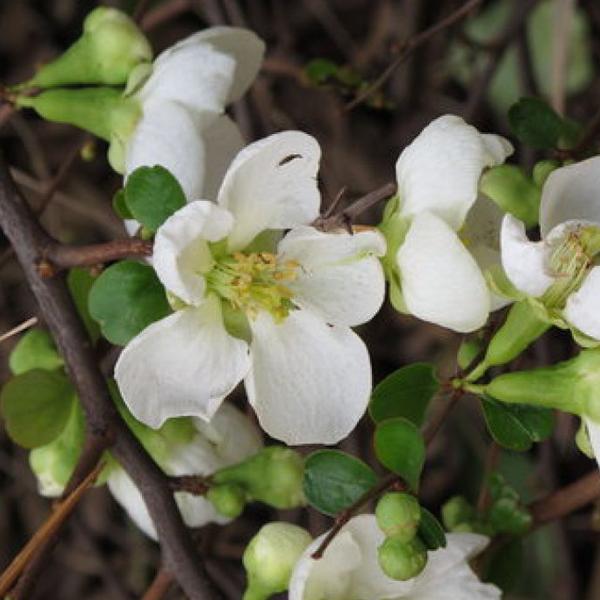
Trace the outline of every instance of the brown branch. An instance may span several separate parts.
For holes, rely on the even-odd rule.
[[[344,107],[349,111],[361,104],[384,84],[398,67],[411,53],[444,29],[450,27],[466,17],[477,7],[482,3],[482,0],[469,0],[461,7],[429,28],[412,37],[403,44],[400,48],[397,56],[379,76],[363,91],[355,98]]]
[[[134,238],[115,240],[110,242],[83,246],[72,246],[55,243],[51,243],[42,249],[41,258],[37,264],[40,274],[45,277],[53,276],[59,271],[77,266],[93,266],[128,257],[143,257],[152,255],[153,242]]]
[[[9,591],[38,549],[54,536],[72,513],[88,488],[92,485],[104,465],[98,464],[64,501],[57,505],[49,517],[33,536],[25,546],[13,560],[0,577],[0,597],[4,597]]]
[[[394,183],[387,183],[379,188],[363,196],[356,200],[348,207],[335,215],[319,217],[313,224],[317,228],[327,231],[343,227],[348,228],[351,223],[361,214],[384,200],[388,199],[396,193],[397,187]]]
[[[198,475],[185,475],[183,476],[171,476],[168,480],[170,488],[174,491],[181,491],[196,495],[205,495],[211,487],[211,481],[209,477]]]
[[[600,499],[600,473],[596,468],[593,471],[574,482],[534,502],[529,506],[534,522],[534,527],[537,527],[548,522],[561,518],[575,511],[596,500]]]
[[[143,595],[142,600],[160,600],[164,597],[171,587],[174,581],[174,579],[170,572],[161,567],[151,584]]]
[[[98,437],[114,435],[115,443],[112,451],[140,490],[156,528],[163,552],[164,563],[172,572],[190,600],[203,600],[220,597],[208,580],[189,531],[184,524],[164,474],[145,451],[119,416],[110,396],[106,383],[97,365],[95,355],[68,291],[64,278],[42,279],[36,266],[41,256],[41,250],[55,243],[39,225],[25,202],[20,196],[3,161],[0,161],[0,225],[13,246],[31,289],[39,305],[41,313],[55,340],[84,409],[88,431]]]
[[[192,9],[192,0],[172,0],[171,2],[167,2],[159,5],[141,16],[140,25],[141,29],[145,32],[151,31],[161,25]]]

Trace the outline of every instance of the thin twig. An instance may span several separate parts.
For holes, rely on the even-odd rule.
[[[497,465],[500,457],[500,446],[494,441],[492,441],[489,446],[487,452],[483,471],[483,475],[479,494],[476,507],[479,514],[483,514],[488,509],[491,499],[489,482],[490,476]]]
[[[363,91],[355,98],[345,106],[345,110],[349,111],[361,104],[384,84],[403,61],[415,50],[428,41],[434,36],[445,29],[450,27],[469,15],[472,10],[482,3],[482,0],[470,0],[461,7],[431,27],[410,38],[400,48],[396,57],[380,75]]]
[[[171,2],[167,2],[159,5],[153,9],[148,11],[142,16],[140,24],[141,29],[145,32],[150,31],[167,22],[192,9],[192,0],[171,0]]]
[[[92,485],[104,465],[99,463],[94,470],[90,473],[64,501],[57,505],[50,516],[13,560],[0,577],[0,597],[4,597],[9,591],[35,553],[46,541],[57,533],[78,504],[86,490]]]
[[[38,318],[34,316],[28,319],[0,336],[0,343],[30,328],[34,326],[38,323]]]
[[[132,238],[116,240],[110,242],[83,246],[73,246],[58,244],[51,244],[42,250],[41,259],[38,263],[38,269],[44,277],[53,276],[59,271],[77,266],[93,266],[128,257],[142,257],[152,255],[153,242]]]
[[[143,595],[142,600],[161,600],[170,589],[174,581],[174,579],[171,573],[162,567],[161,567],[151,584]]]
[[[546,523],[563,517],[575,511],[596,500],[600,499],[600,473],[596,468],[593,471],[574,482],[534,502],[529,506],[534,522],[534,528]]]

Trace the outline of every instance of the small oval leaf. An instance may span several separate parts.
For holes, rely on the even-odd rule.
[[[378,384],[373,391],[369,408],[372,419],[377,423],[390,418],[403,417],[419,426],[423,423],[428,405],[439,389],[439,383],[436,378],[433,366],[426,363],[416,363],[401,368],[389,375]]]
[[[418,534],[428,550],[434,550],[446,547],[447,543],[445,531],[436,517],[429,511],[423,507],[421,507],[421,520],[419,525]]]
[[[50,443],[62,432],[68,420],[74,398],[74,391],[67,377],[62,373],[34,369],[13,378],[4,386],[0,395],[0,408],[10,437],[18,444],[26,448],[34,448]]]
[[[313,453],[306,459],[303,486],[305,495],[309,503],[323,513],[331,516],[335,515],[352,504],[377,483],[377,477],[373,470],[363,462],[343,452],[335,450],[320,450]]]
[[[396,418],[386,420],[378,424],[374,438],[375,452],[379,461],[387,468],[402,477],[413,490],[417,489],[425,458],[425,444],[421,434],[413,423],[403,418]]]
[[[89,310],[91,315],[100,325],[103,334],[112,344],[123,345],[150,324],[168,315],[170,310],[164,289],[152,268],[147,265],[131,261],[121,261],[111,266],[102,273],[94,283],[89,295]]]

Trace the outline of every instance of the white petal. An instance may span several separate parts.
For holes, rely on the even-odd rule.
[[[139,167],[160,165],[170,171],[180,183],[188,200],[200,198],[204,187],[206,153],[204,141],[201,134],[206,120],[202,115],[192,113],[177,102],[151,102],[143,107],[143,114],[127,144],[125,163],[126,176]]]
[[[595,339],[600,340],[600,267],[596,266],[589,273],[579,290],[569,296],[564,310],[564,314],[567,321],[585,334]]]
[[[489,134],[482,135],[474,127],[467,124],[459,116],[445,115],[431,122],[401,154],[396,164],[396,172],[402,215],[413,215],[425,211],[434,212],[456,231],[461,227],[468,211],[476,199],[479,179],[483,169],[503,162],[512,151],[510,143],[503,138]]]
[[[157,231],[153,251],[153,266],[162,284],[172,293],[188,304],[199,306],[204,300],[206,287],[204,276],[215,263],[207,242],[216,242],[226,237],[233,225],[232,214],[211,202],[202,200],[189,203],[167,219]]]
[[[216,200],[220,185],[229,166],[238,152],[243,148],[245,144],[238,126],[226,115],[221,115],[204,129],[202,133],[207,151],[205,159],[205,176],[203,193],[201,197],[211,200]]]
[[[586,160],[557,169],[551,173],[543,187],[540,210],[540,227],[543,238],[547,235],[550,230],[560,223],[570,220],[580,220],[600,224],[600,155]]]
[[[447,547],[429,553],[426,569],[414,580],[414,587],[410,594],[410,598],[416,600],[499,600],[502,595],[500,590],[493,585],[482,583],[471,569],[467,561],[487,547],[488,541],[486,537],[474,534],[449,533],[447,537]]]
[[[354,428],[366,410],[371,389],[371,367],[367,350],[361,339],[348,328],[330,326],[306,310],[293,311],[281,324],[276,324],[268,313],[261,313],[251,323],[253,338],[251,346],[252,367],[245,382],[249,400],[256,412],[263,430],[290,445],[314,443],[333,444],[347,436]]]
[[[265,43],[253,32],[247,29],[224,26],[216,26],[201,31],[188,39],[188,44],[194,41],[211,44],[216,50],[227,54],[233,57],[235,61],[235,71],[227,102],[233,102],[240,98],[251,85],[258,73],[265,53]]]
[[[420,213],[415,216],[403,244],[399,249],[396,257],[399,270],[402,293],[408,310],[418,318],[461,332],[469,332],[479,328],[486,322],[490,309],[490,296],[483,276],[472,255],[468,252],[452,229],[441,219],[430,213]]]
[[[260,434],[254,425],[238,410],[227,404],[223,404],[211,420],[211,436],[206,435],[204,422],[199,420],[194,421],[199,433],[191,440],[173,449],[173,453],[161,466],[167,475],[176,476],[196,474],[208,475],[221,468],[237,463],[258,452],[262,446]],[[133,482],[123,469],[117,468],[112,471],[107,482],[112,494],[142,531],[151,538],[157,539],[156,530],[141,495]],[[186,524],[190,527],[199,527],[211,522],[223,524],[229,521],[217,513],[212,504],[203,498],[186,493],[176,493],[175,498]]]
[[[287,285],[294,293],[294,303],[317,314],[330,324],[354,326],[369,320],[376,314],[383,302],[385,291],[385,281],[383,271],[378,257],[385,254],[385,238],[375,230],[363,231],[353,234],[345,232],[325,233],[310,227],[300,227],[290,231],[278,245],[279,259],[283,261],[293,260],[300,264],[297,279]]]
[[[549,248],[545,242],[531,242],[527,237],[524,224],[513,216],[508,213],[503,219],[501,234],[501,255],[503,267],[508,278],[517,289],[526,294],[533,297],[540,297],[554,282],[555,278],[548,272],[547,263]]]
[[[153,522],[147,509],[144,501],[138,489],[127,473],[120,467],[112,470],[108,478],[107,483],[109,489],[112,495],[128,514],[131,519],[147,536],[156,541],[158,537]]]
[[[218,299],[210,295],[200,308],[186,308],[152,324],[131,340],[121,354],[115,368],[115,376],[125,403],[136,418],[150,427],[158,428],[167,418],[179,416],[197,416],[209,420],[225,397],[245,375],[249,367],[247,343],[229,335],[223,326]]]
[[[232,212],[235,218],[235,226],[229,238],[230,250],[239,250],[248,245],[257,234],[266,229],[285,229],[312,222],[318,215],[320,198],[316,177],[320,158],[320,147],[314,138],[301,132],[289,131],[272,135],[248,146],[238,154],[226,173],[218,197],[218,203]]]
[[[255,34],[248,30],[225,27],[208,29],[192,35],[166,50],[155,60],[152,73],[139,92],[139,96],[143,102],[162,100],[177,101],[194,111],[207,111],[220,114],[228,103],[240,97],[253,81],[261,64],[264,52],[264,44]]]

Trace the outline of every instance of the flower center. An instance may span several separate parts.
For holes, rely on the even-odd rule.
[[[293,307],[292,299],[293,293],[286,284],[296,279],[299,265],[296,261],[279,262],[275,254],[266,252],[248,253],[237,252],[218,261],[206,277],[208,286],[222,298],[228,301],[234,309],[243,311],[248,317],[253,318],[262,310],[269,312],[278,323],[286,318]]]
[[[578,290],[590,269],[595,263],[595,257],[600,251],[600,228],[593,226],[583,226],[570,231],[554,248],[550,256],[549,265],[553,275],[557,278],[555,282],[544,295],[544,303],[550,307],[563,307],[569,295]]]

